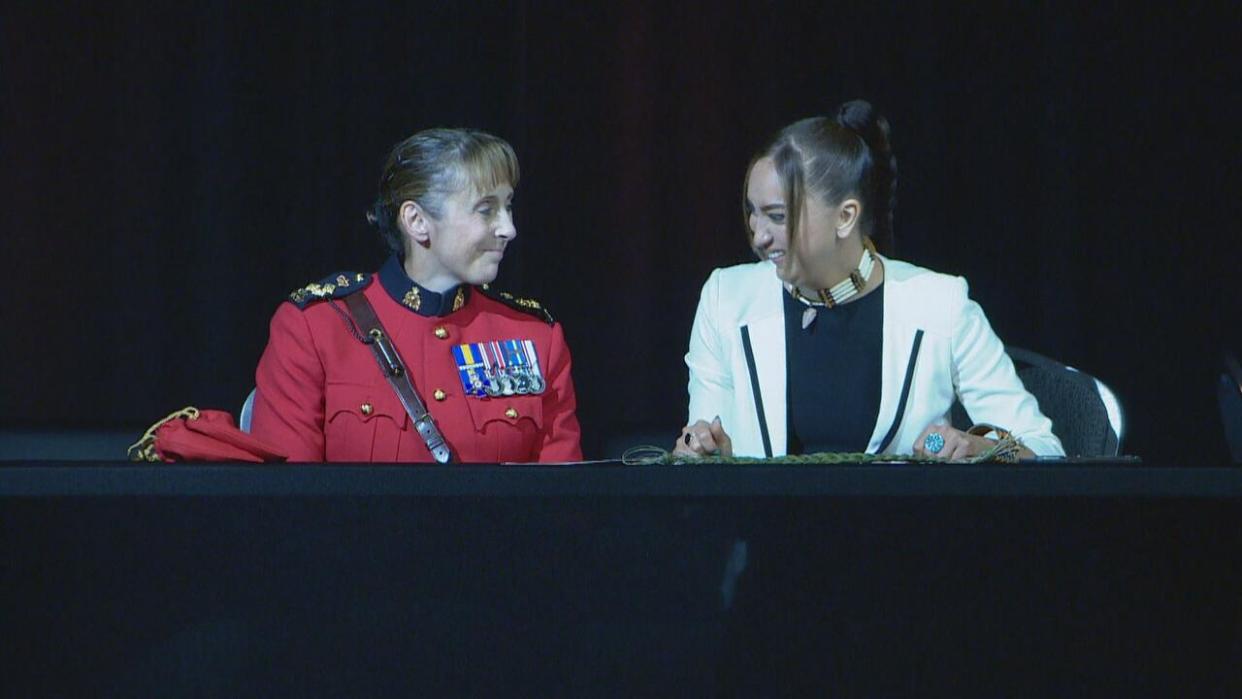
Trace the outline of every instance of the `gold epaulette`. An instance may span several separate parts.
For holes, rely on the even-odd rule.
[[[370,279],[371,274],[352,272],[342,272],[326,277],[318,282],[309,284],[290,293],[287,300],[303,309],[315,301],[334,298],[341,298],[364,288]]]
[[[555,324],[555,320],[549,311],[539,302],[533,299],[516,297],[508,292],[499,291],[485,284],[480,287],[480,291],[486,296],[509,307],[536,317],[546,322],[550,325]]]

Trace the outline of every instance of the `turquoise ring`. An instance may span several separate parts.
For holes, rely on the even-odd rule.
[[[944,437],[939,432],[934,432],[926,436],[923,446],[926,451],[933,454],[937,454],[942,450],[945,445]]]

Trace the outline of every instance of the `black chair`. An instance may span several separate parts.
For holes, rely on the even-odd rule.
[[[1219,406],[1226,439],[1234,462],[1242,464],[1242,369],[1236,356],[1227,352],[1224,359],[1227,371],[1220,375],[1217,388]]]
[[[1040,409],[1053,423],[1053,431],[1060,440],[1068,456],[1115,456],[1119,454],[1124,430],[1124,418],[1120,403],[1111,389],[1093,376],[1034,352],[1011,346],[1005,349],[1014,362],[1019,377],[1029,392],[1037,399]],[[965,429],[973,423],[960,404],[954,404],[951,421],[956,428]]]

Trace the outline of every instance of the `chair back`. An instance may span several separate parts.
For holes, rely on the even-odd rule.
[[[1053,432],[1060,440],[1067,456],[1115,456],[1119,454],[1124,433],[1124,418],[1120,403],[1113,391],[1097,378],[1032,351],[1010,346],[1005,349],[1014,362],[1020,380],[1038,402],[1041,412],[1052,421]],[[971,424],[970,419],[960,404],[955,404],[952,413],[953,426],[963,429]]]
[[[1220,375],[1217,388],[1218,400],[1225,435],[1233,461],[1242,464],[1242,370],[1236,357],[1231,353],[1226,353],[1225,358],[1226,371]]]
[[[251,430],[251,422],[253,413],[253,409],[257,388],[251,390],[244,402],[239,414],[238,427],[244,432],[249,433]]]

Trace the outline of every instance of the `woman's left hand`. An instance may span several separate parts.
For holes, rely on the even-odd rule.
[[[912,447],[913,455],[952,461],[964,460],[976,455],[994,446],[995,442],[982,436],[972,435],[944,424],[933,424],[924,429]]]

